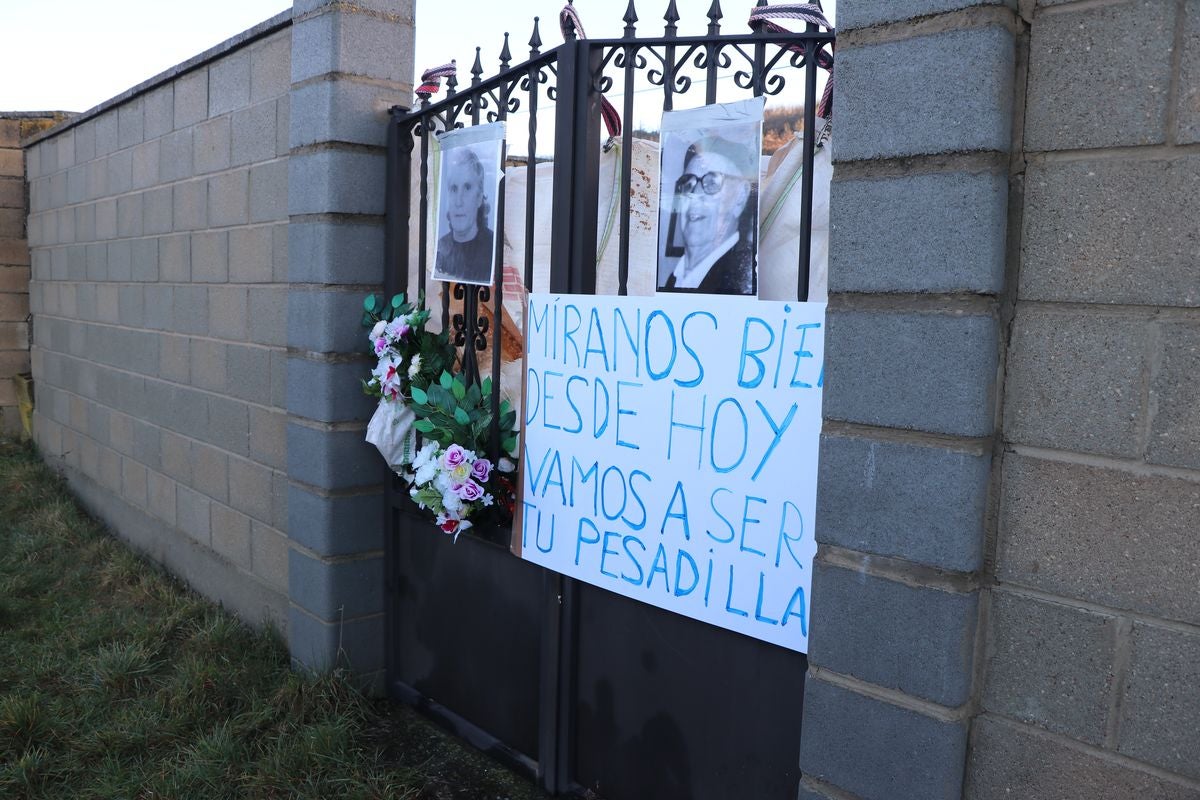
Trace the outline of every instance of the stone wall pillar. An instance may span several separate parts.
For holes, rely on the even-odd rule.
[[[859,0],[839,6],[826,383],[816,526],[819,549],[813,583],[813,625],[802,737],[802,799],[947,800],[961,796],[979,664],[979,634],[987,604],[980,591],[990,519],[997,408],[1001,375],[1015,78],[1021,22],[1009,4],[950,0]]]
[[[379,686],[383,667],[383,529],[382,488],[386,473],[376,451],[362,440],[373,406],[358,384],[368,369],[365,334],[357,326],[364,296],[382,286],[385,144],[389,106],[412,102],[413,0],[296,0],[293,13],[291,112],[288,209],[289,213],[288,412],[290,647],[295,662],[311,669],[347,665],[366,682]]]

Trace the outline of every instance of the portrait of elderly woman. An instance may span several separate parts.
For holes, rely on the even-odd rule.
[[[740,103],[727,106],[675,112],[673,117],[664,114],[663,133],[659,263],[657,289],[662,291],[755,296],[757,292],[756,245],[758,206],[759,156],[761,149],[761,103],[742,109]],[[706,113],[735,117],[731,124],[696,124],[710,121],[697,115]]]
[[[488,188],[495,183],[488,180],[490,165],[493,176],[496,168],[491,162],[498,153],[498,142],[485,141],[475,144],[467,144],[445,148],[442,153],[439,186],[439,208],[434,270],[433,277],[439,280],[484,285],[492,283],[495,249],[493,207]]]

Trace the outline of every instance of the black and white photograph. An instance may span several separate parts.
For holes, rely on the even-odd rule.
[[[757,246],[759,181],[764,101],[757,99],[664,113],[662,126],[659,254],[657,280],[657,291],[757,296]]]
[[[497,189],[499,184],[505,129],[503,122],[445,132],[438,138],[440,153],[438,160],[436,239],[433,278],[442,281],[489,286],[493,282],[496,246]]]

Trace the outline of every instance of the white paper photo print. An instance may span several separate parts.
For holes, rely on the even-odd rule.
[[[661,291],[757,296],[757,244],[759,177],[764,99],[757,99],[664,113],[662,127],[659,255],[657,289]]]
[[[438,136],[436,244],[433,273],[434,280],[481,285],[491,285],[495,271],[497,199],[506,126],[502,122],[448,131]]]

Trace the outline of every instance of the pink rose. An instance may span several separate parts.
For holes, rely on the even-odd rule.
[[[476,482],[470,479],[460,484],[453,484],[452,489],[463,501],[470,502],[477,500],[483,496],[484,492],[483,488]]]
[[[480,484],[486,483],[489,478],[492,467],[491,462],[485,458],[479,458],[471,465],[471,477]]]
[[[447,449],[443,455],[443,464],[447,470],[453,469],[466,461],[466,452],[459,444],[452,444]]]

